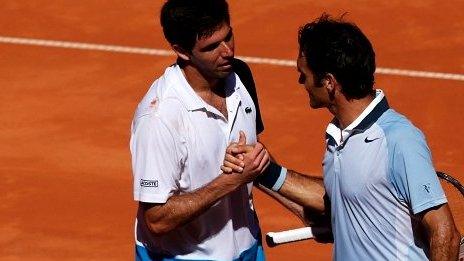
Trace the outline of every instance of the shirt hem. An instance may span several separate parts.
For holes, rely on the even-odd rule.
[[[170,195],[158,195],[139,193],[134,193],[134,200],[137,201],[149,203],[166,203]]]

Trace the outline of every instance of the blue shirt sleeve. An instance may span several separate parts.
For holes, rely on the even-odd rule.
[[[390,142],[393,142],[390,165],[391,180],[398,194],[399,199],[408,205],[414,214],[416,214],[433,207],[443,204],[447,202],[446,197],[438,179],[433,165],[430,151],[426,143],[424,135],[417,128],[411,128],[406,131],[398,132],[392,135]]]

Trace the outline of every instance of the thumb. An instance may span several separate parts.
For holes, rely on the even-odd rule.
[[[246,137],[244,132],[242,131],[240,131],[239,134],[239,138],[238,145],[246,145]]]

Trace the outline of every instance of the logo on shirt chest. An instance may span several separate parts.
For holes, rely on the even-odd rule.
[[[156,187],[154,188],[158,187],[158,180],[147,180],[141,179],[140,182],[140,186],[143,187]]]
[[[374,141],[380,139],[379,137],[370,139],[367,137],[366,137],[364,141],[365,143],[369,143]]]

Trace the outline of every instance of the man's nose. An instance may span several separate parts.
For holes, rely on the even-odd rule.
[[[222,49],[221,55],[224,57],[233,57],[234,53],[234,49],[233,46],[232,46],[225,42],[223,42],[221,43]]]

